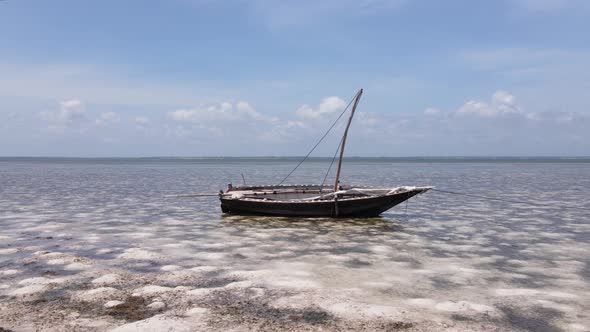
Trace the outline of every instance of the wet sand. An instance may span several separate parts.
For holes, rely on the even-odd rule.
[[[67,224],[33,222],[13,236],[3,229],[0,326],[14,330],[106,330],[129,331],[172,326],[177,330],[239,329],[276,330],[439,330],[448,328],[455,330],[587,330],[589,289],[588,280],[579,275],[588,267],[579,261],[589,255],[589,247],[574,245],[560,234],[544,234],[552,243],[532,243],[526,240],[528,233],[505,232],[505,237],[517,241],[528,257],[506,259],[501,253],[504,247],[512,248],[515,244],[494,242],[495,229],[480,231],[456,222],[454,239],[434,241],[418,234],[406,234],[404,223],[393,220],[333,221],[258,221],[231,217],[224,220],[229,232],[221,232],[205,241],[175,239],[174,234],[191,225],[170,219],[158,232],[128,232],[135,246],[125,247],[112,240],[107,248],[99,240],[113,231],[108,226],[97,233],[77,231]],[[416,232],[429,232],[423,224]],[[86,235],[76,240],[75,233]]]
[[[575,202],[585,191],[567,186],[553,193],[529,194],[547,206],[537,207],[452,199],[432,192],[411,201],[406,212],[403,205],[378,218],[353,220],[265,218],[220,216],[217,200],[169,200],[149,192],[142,196],[125,194],[125,184],[112,181],[109,185],[58,189],[51,188],[42,194],[24,189],[24,195],[0,195],[0,329],[18,331],[145,331],[274,330],[349,331],[590,331],[590,247],[589,243],[590,225],[587,212],[563,209],[560,202]],[[122,174],[137,188],[139,181],[128,174]],[[507,193],[516,199],[520,192]],[[523,180],[515,175],[514,183]]]

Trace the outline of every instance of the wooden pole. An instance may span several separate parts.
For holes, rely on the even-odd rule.
[[[363,89],[360,89],[356,95],[352,110],[349,119],[342,139],[342,143],[337,170],[335,183],[334,188],[334,192],[338,191],[339,181],[343,156],[347,137],[348,131],[352,121],[357,105],[363,92]]]

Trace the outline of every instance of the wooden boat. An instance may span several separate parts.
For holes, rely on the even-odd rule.
[[[418,194],[425,192],[432,187],[399,187],[391,189],[380,189],[342,186],[335,192],[329,188],[316,185],[297,185],[293,186],[268,186],[231,188],[227,193],[220,196],[222,212],[231,214],[246,215],[264,215],[287,216],[316,217],[374,217]]]
[[[226,192],[220,191],[219,196],[221,203],[221,209],[224,213],[240,215],[263,215],[313,217],[374,217],[407,200],[414,196],[427,191],[433,187],[410,187],[406,186],[390,188],[376,188],[340,185],[339,180],[347,135],[357,106],[363,91],[361,88],[355,96],[351,113],[339,147],[340,153],[334,186],[318,185],[278,185],[248,186],[235,187],[230,184]],[[302,161],[287,177],[300,165]],[[312,153],[313,149],[306,157]],[[334,124],[328,131],[334,127]]]

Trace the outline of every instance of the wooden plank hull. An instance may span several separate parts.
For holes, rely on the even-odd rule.
[[[344,199],[336,201],[291,201],[259,200],[232,198],[227,198],[221,197],[221,208],[224,213],[239,215],[261,215],[284,216],[313,217],[374,217],[416,195],[425,191],[424,189],[417,189],[406,192],[386,195]]]

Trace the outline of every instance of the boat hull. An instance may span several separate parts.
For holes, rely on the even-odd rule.
[[[357,198],[342,199],[337,201],[287,201],[265,200],[256,200],[233,198],[227,198],[221,197],[221,208],[224,213],[239,215],[258,215],[281,216],[314,217],[374,217],[407,200],[412,197],[425,191],[424,189],[418,188],[417,189],[404,192],[385,195]]]

